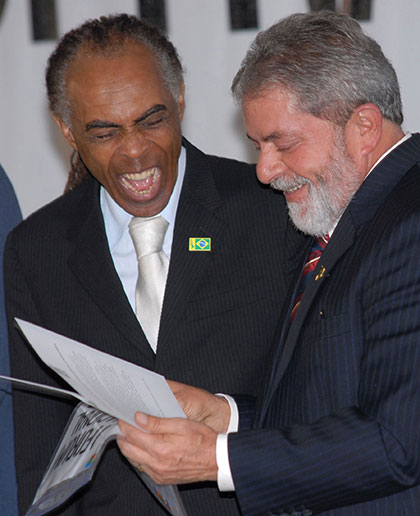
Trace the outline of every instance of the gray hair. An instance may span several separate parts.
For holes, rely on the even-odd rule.
[[[67,94],[66,83],[68,68],[81,49],[95,55],[114,56],[124,51],[125,45],[129,42],[134,42],[147,47],[153,52],[161,69],[163,81],[177,102],[183,82],[183,71],[177,51],[170,41],[156,28],[133,16],[124,14],[110,16],[104,16],[97,19],[89,20],[80,26],[70,31],[63,36],[48,61],[46,72],[46,83],[50,110],[68,125],[70,125],[71,110]]]
[[[291,15],[258,34],[248,51],[232,83],[232,92],[237,102],[241,103],[246,96],[253,97],[270,87],[283,86],[301,110],[343,126],[347,121],[356,107],[365,103],[372,103],[378,106],[385,118],[399,125],[403,122],[402,106],[397,76],[391,64],[384,55],[379,44],[365,34],[358,23],[348,16],[328,11],[320,11],[312,13]]]

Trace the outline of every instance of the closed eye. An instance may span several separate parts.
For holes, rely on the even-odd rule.
[[[276,148],[278,152],[286,152],[290,151],[293,147],[293,145],[286,145],[280,146],[282,145],[276,145]]]
[[[166,121],[166,117],[162,116],[157,116],[159,117],[152,117],[141,121],[141,126],[145,128],[149,128],[157,126],[161,124],[165,121]]]
[[[92,139],[99,141],[103,141],[111,139],[117,134],[117,131],[113,130],[114,131],[109,131],[105,133],[101,133],[93,134],[91,135]]]

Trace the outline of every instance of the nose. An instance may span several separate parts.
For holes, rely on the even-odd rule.
[[[122,138],[120,146],[120,153],[124,156],[131,159],[137,159],[146,152],[149,147],[150,143],[149,141],[143,133],[135,127],[133,127],[126,131]]]
[[[285,172],[287,168],[286,166],[279,156],[279,154],[272,150],[266,148],[262,148],[259,155],[256,169],[257,171],[257,176],[260,181],[265,184],[269,184],[277,177]]]

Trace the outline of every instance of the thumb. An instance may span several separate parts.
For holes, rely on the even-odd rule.
[[[147,433],[152,434],[160,434],[165,433],[171,430],[171,419],[152,416],[138,411],[135,415],[135,421],[139,428]]]
[[[185,431],[185,425],[188,420],[185,418],[164,418],[152,416],[141,412],[136,412],[135,417],[135,421],[140,429],[149,434],[183,434]],[[188,424],[194,424],[196,423],[190,422]]]
[[[158,427],[158,422],[159,418],[154,417],[141,412],[136,412],[135,417],[135,421],[138,426],[143,430],[150,433],[151,432],[156,432],[156,431]]]

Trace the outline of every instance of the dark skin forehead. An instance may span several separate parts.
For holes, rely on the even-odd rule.
[[[159,81],[170,94],[172,96],[167,87],[160,68],[160,62],[152,50],[148,47],[134,40],[128,39],[122,43],[118,42],[118,46],[112,44],[107,50],[86,44],[81,46],[67,69],[66,76],[66,81],[67,93],[71,105],[72,100],[69,91],[72,84],[83,83],[86,70],[91,72],[95,67],[98,78],[103,74],[99,63],[109,61],[117,62],[121,59],[129,55],[133,55],[133,51],[137,54],[139,62],[139,68],[143,68],[147,62],[147,68],[153,68],[154,74],[159,76]],[[143,116],[147,116],[146,112]]]
[[[159,112],[169,111],[173,109],[174,99],[162,76],[159,64],[154,54],[149,48],[137,43],[129,42],[116,53],[93,52],[89,49],[79,51],[68,70],[67,77],[67,88],[71,111],[73,115],[77,112],[78,108],[89,96],[89,92],[86,88],[86,83],[91,84],[96,94],[88,101],[96,104],[100,99],[103,92],[121,91],[124,95],[124,88],[128,88],[130,83],[124,81],[126,74],[124,64],[129,59],[135,63],[138,59],[138,67],[130,65],[142,72],[143,79],[137,85],[140,91],[144,91],[145,97],[152,99],[150,89],[157,87],[160,92],[156,97],[156,103],[152,102],[148,105],[144,105],[142,110],[138,111],[130,122],[134,125]],[[94,129],[120,127],[119,121],[114,119],[100,117],[84,120],[85,125],[84,130],[88,132]],[[94,87],[99,83],[101,87]],[[150,81],[146,79],[150,77]]]

